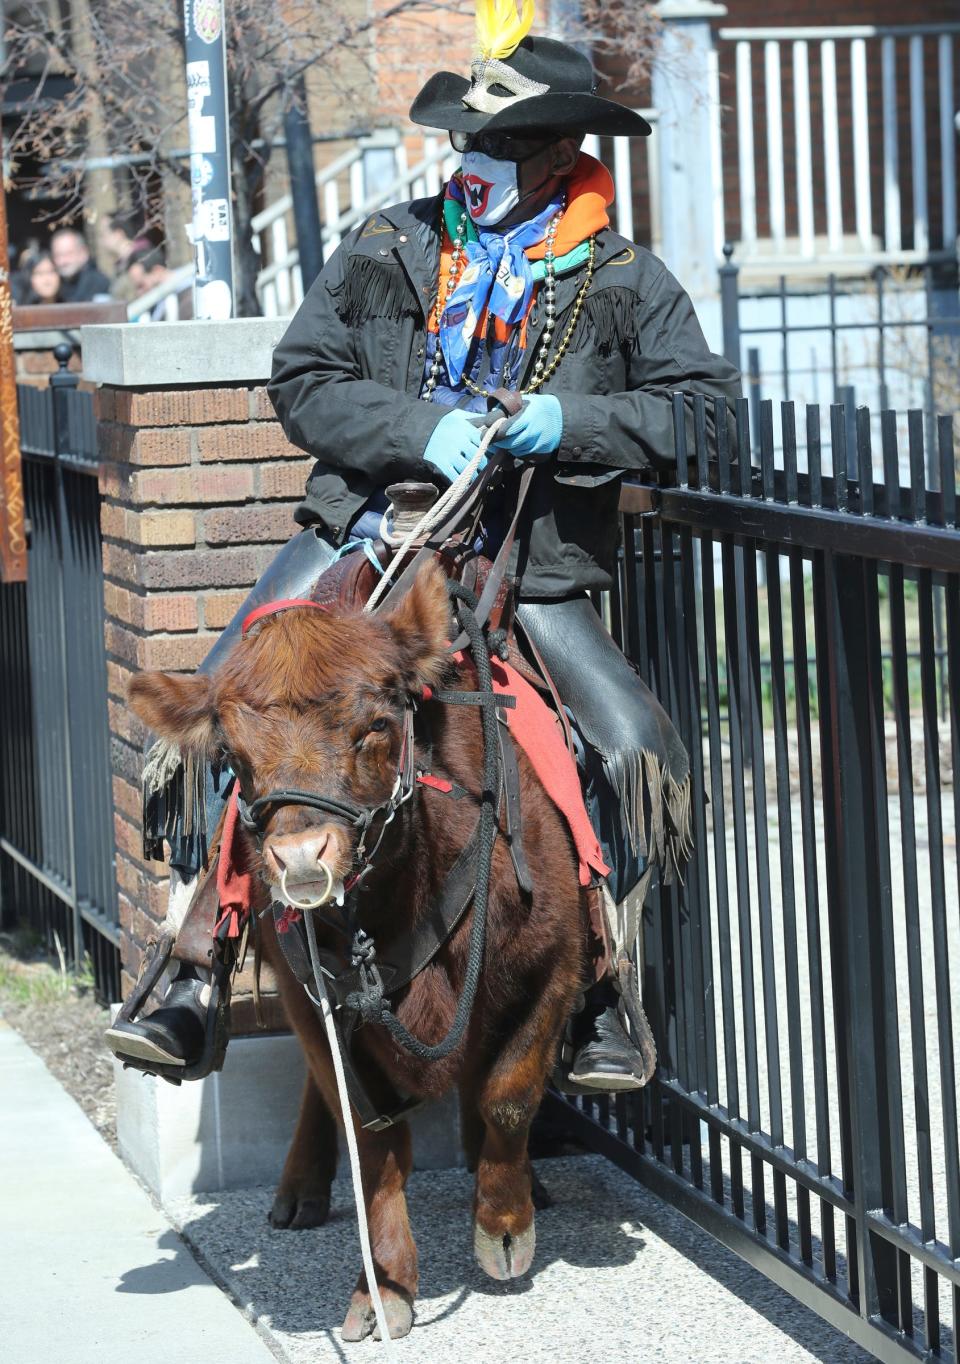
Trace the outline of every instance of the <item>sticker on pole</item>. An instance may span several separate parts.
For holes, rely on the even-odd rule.
[[[213,164],[205,155],[190,155],[191,183],[193,187],[202,189],[207,187],[214,177],[215,171]]]
[[[203,99],[211,94],[210,69],[210,63],[205,60],[200,61],[191,61],[186,64],[186,73],[188,101],[188,108],[196,104],[202,104]]]
[[[230,215],[227,200],[223,198],[214,198],[202,201],[196,206],[199,210],[199,220],[195,217],[195,227],[199,235],[208,241],[215,242],[230,241]]]
[[[215,42],[220,38],[222,29],[221,16],[221,0],[194,0],[193,15],[194,29],[198,37],[209,45]]]

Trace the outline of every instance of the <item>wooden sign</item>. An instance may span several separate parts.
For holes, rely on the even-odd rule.
[[[14,353],[5,186],[0,182],[0,582],[24,582],[27,577],[27,555],[15,362]],[[2,140],[0,140],[0,165],[2,165]]]

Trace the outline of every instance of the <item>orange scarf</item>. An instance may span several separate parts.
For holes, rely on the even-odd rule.
[[[558,259],[572,251],[589,237],[610,225],[607,209],[613,203],[615,191],[612,176],[603,163],[582,152],[566,182],[567,206],[561,217],[554,247],[555,255]],[[439,276],[438,301],[446,298],[446,283],[449,278],[452,262],[453,243],[448,232],[444,229]],[[526,250],[528,260],[543,260],[546,253],[546,240]],[[434,305],[428,320],[428,331],[438,331],[438,304]],[[508,328],[497,318],[497,340],[504,341]],[[485,334],[488,320],[486,311],[478,321],[477,334]],[[521,345],[526,347],[526,317],[521,324]],[[537,287],[531,301],[531,309],[539,291]]]
[[[582,152],[577,163],[567,179],[567,207],[560,220],[554,251],[558,258],[573,250],[585,240],[611,224],[607,210],[614,200],[614,184],[611,174],[603,164]],[[546,252],[546,241],[527,249],[526,256],[531,260],[543,259]]]

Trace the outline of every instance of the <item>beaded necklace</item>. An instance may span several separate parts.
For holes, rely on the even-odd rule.
[[[596,236],[590,236],[587,275],[576,299],[568,328],[559,343],[552,359],[547,363],[556,322],[556,275],[554,246],[564,207],[548,226],[546,237],[544,291],[545,324],[539,344],[538,353],[531,382],[519,391],[522,396],[535,392],[555,373],[569,347],[595,271],[596,249]],[[424,400],[431,401],[437,386],[444,361],[440,340],[439,321],[457,286],[465,263],[464,245],[468,219],[465,211],[461,216],[453,243],[450,271],[446,283],[441,307],[441,290],[439,286],[430,315],[435,314],[438,323],[435,353],[424,388]],[[489,398],[493,393],[475,384],[465,373],[462,381],[473,394]],[[441,234],[443,230],[443,219],[441,210]]]

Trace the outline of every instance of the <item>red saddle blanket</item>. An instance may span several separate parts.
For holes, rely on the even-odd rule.
[[[592,871],[604,876],[611,870],[606,864],[592,823],[585,807],[578,769],[568,749],[558,720],[540,693],[509,664],[493,657],[491,661],[494,690],[499,694],[509,694],[516,698],[516,707],[506,712],[511,735],[524,751],[546,792],[567,822],[578,857],[580,885],[590,884]]]

